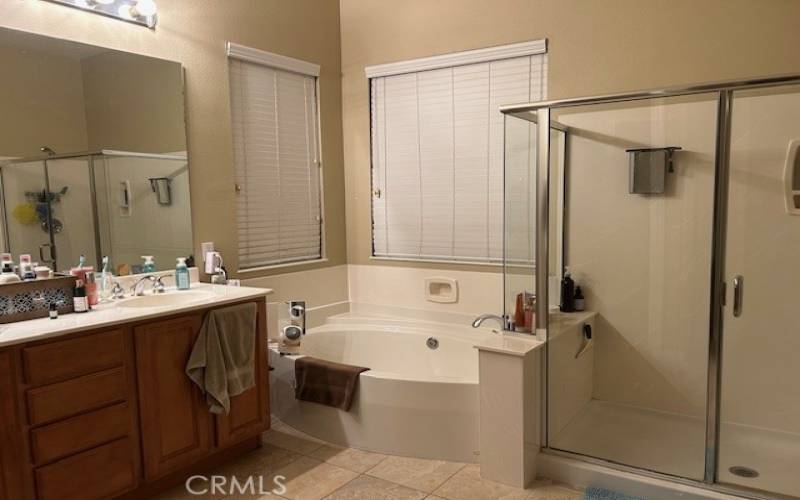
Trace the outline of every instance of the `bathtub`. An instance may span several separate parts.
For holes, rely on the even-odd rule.
[[[336,444],[380,453],[475,463],[478,458],[478,353],[473,344],[493,334],[489,330],[438,323],[345,314],[329,318],[324,325],[311,329],[301,342],[300,354],[371,368],[360,375],[359,386],[353,406],[349,412],[313,403],[296,400],[294,396],[294,363],[298,356],[280,355],[276,349],[270,348],[270,384],[272,412],[287,424],[310,435]],[[425,342],[433,336],[439,343],[436,349],[429,348]]]

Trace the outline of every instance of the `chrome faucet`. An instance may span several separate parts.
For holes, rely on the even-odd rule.
[[[507,317],[490,314],[484,314],[477,317],[472,323],[472,328],[477,328],[481,326],[484,321],[489,320],[494,320],[498,322],[504,330],[510,330],[511,328],[510,321]]]
[[[144,295],[144,290],[139,290],[139,285],[146,281],[150,281],[153,285],[153,290],[155,291],[158,285],[158,278],[152,275],[146,275],[137,280],[131,288],[131,292],[132,296],[139,296]]]

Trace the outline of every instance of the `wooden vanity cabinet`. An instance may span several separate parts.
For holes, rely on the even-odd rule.
[[[260,445],[260,434],[269,427],[268,389],[266,359],[266,302],[258,299],[257,372],[257,386],[232,398],[230,415],[212,415],[199,388],[185,374],[185,367],[208,309],[122,326],[63,336],[0,350],[0,499],[47,500],[86,500],[121,497],[144,498],[237,454]]]
[[[137,358],[143,454],[146,478],[153,479],[186,466],[207,455],[212,447],[211,421],[212,417],[205,406],[202,394],[185,373],[185,367],[202,323],[202,315],[195,314],[143,325],[134,328]]]

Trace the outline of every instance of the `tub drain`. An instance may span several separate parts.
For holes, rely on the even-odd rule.
[[[754,469],[742,466],[734,466],[729,468],[729,472],[737,476],[745,478],[755,478],[759,476],[759,472]]]
[[[426,344],[428,348],[436,350],[439,346],[439,341],[434,337],[430,337],[426,340]]]

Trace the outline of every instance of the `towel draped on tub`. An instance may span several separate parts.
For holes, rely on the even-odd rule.
[[[294,367],[296,383],[295,394],[296,399],[317,403],[338,408],[345,411],[349,411],[355,395],[360,373],[370,369],[367,368],[337,363],[307,356],[296,358]]]
[[[210,412],[217,414],[230,412],[230,398],[239,394],[255,386],[255,346],[257,331],[257,305],[252,302],[213,310],[207,314],[186,366],[186,373],[195,384],[205,393]]]

